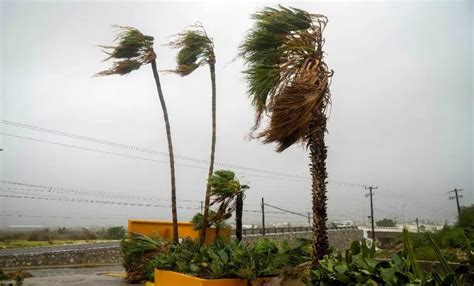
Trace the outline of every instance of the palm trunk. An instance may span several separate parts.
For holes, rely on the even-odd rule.
[[[243,193],[241,192],[239,192],[236,199],[236,237],[239,242],[242,240],[242,224],[243,204]]]
[[[313,267],[319,266],[319,261],[328,253],[329,245],[327,231],[327,216],[326,205],[327,201],[326,186],[327,173],[326,168],[327,149],[324,140],[326,129],[326,118],[323,114],[319,116],[316,116],[309,130],[309,142],[311,163],[312,189],[312,198],[313,220],[312,230],[313,234],[312,255],[312,263]]]
[[[210,199],[211,186],[208,179],[212,176],[213,172],[215,154],[216,136],[216,90],[215,67],[215,61],[213,60],[209,62],[211,79],[212,93],[212,132],[211,147],[210,164],[209,168],[207,185],[206,189],[204,209],[203,220],[200,239],[202,245],[205,241],[205,238],[207,229]]]
[[[167,109],[160,82],[158,73],[155,59],[153,59],[151,63],[152,68],[155,81],[163,113],[166,129],[169,157],[170,166],[171,182],[171,190],[172,210],[173,232],[173,240],[176,244],[179,242],[178,227],[177,213],[176,196],[175,168],[174,163],[174,155],[171,135],[170,126]]]

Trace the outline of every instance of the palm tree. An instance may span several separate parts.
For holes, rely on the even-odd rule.
[[[115,41],[118,43],[114,46],[100,46],[108,56],[105,61],[112,60],[113,64],[111,68],[100,72],[96,74],[97,76],[120,75],[126,75],[135,70],[138,70],[142,65],[151,64],[153,74],[160,102],[163,112],[166,130],[168,145],[171,180],[172,220],[173,218],[173,238],[174,242],[178,243],[178,226],[176,200],[176,193],[175,172],[173,146],[167,109],[160,82],[156,62],[156,55],[153,48],[154,38],[143,34],[137,29],[132,27],[115,26],[119,29]]]
[[[217,205],[218,209],[213,216],[213,221],[224,221],[230,218],[234,209],[236,212],[236,236],[238,241],[241,241],[242,237],[242,218],[243,208],[244,192],[249,189],[248,185],[241,184],[235,175],[235,173],[229,170],[217,170],[209,179],[211,190],[210,194],[212,198],[209,206]],[[216,238],[219,228],[216,223]]]
[[[212,97],[212,132],[211,145],[210,162],[208,175],[208,179],[212,176],[214,167],[216,136],[216,89],[215,66],[216,61],[213,42],[208,36],[202,25],[198,23],[190,28],[179,34],[176,41],[172,42],[170,45],[179,50],[176,57],[177,65],[175,72],[182,76],[186,76],[190,74],[199,67],[205,65],[209,65],[210,70]],[[209,217],[210,195],[211,188],[209,180],[206,187],[204,210],[200,239],[201,243],[204,243],[206,234]]]
[[[323,32],[328,20],[324,15],[312,14],[298,9],[279,6],[278,8],[265,8],[251,16],[256,22],[247,35],[240,48],[240,55],[248,65],[245,72],[248,83],[248,92],[256,111],[256,121],[253,131],[257,130],[264,114],[269,116],[269,124],[263,130],[254,135],[265,143],[277,143],[277,152],[281,152],[298,142],[304,143],[310,151],[310,170],[312,178],[313,238],[312,260],[315,267],[329,249],[326,224],[327,218],[326,201],[327,203],[326,184],[327,177],[326,166],[327,150],[324,139],[326,130],[327,112],[330,101],[329,85],[332,73],[324,61],[324,53],[322,49],[324,43]]]

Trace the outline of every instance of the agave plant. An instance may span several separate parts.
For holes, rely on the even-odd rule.
[[[159,98],[163,113],[165,123],[168,146],[170,167],[172,212],[173,226],[173,239],[177,244],[178,240],[178,225],[177,218],[176,195],[174,156],[169,119],[166,104],[162,90],[156,63],[156,54],[153,48],[154,38],[143,34],[136,28],[130,27],[116,26],[118,33],[115,40],[116,45],[110,46],[100,46],[108,56],[104,61],[112,61],[112,67],[96,74],[98,76],[121,75],[126,75],[146,64],[151,64],[153,74]]]
[[[190,74],[199,67],[205,65],[209,65],[210,71],[212,94],[212,134],[211,143],[210,162],[208,175],[208,179],[212,176],[214,165],[216,138],[216,85],[215,64],[216,60],[214,50],[214,45],[212,40],[207,34],[202,25],[199,23],[179,34],[176,40],[169,45],[179,50],[176,57],[177,65],[175,72],[182,76],[186,76]],[[211,187],[208,180],[206,189],[205,198],[203,220],[200,239],[202,244],[205,240],[210,202],[210,193]]]
[[[312,14],[299,9],[279,7],[280,8],[265,8],[252,16],[256,23],[248,33],[240,48],[240,55],[248,65],[245,73],[248,83],[248,92],[256,112],[256,116],[253,136],[263,139],[263,143],[277,143],[276,151],[281,152],[298,142],[305,144],[310,152],[310,170],[312,178],[313,232],[313,266],[328,253],[329,248],[326,223],[327,219],[326,204],[327,200],[326,187],[327,181],[326,163],[327,151],[325,140],[328,107],[330,103],[330,80],[332,73],[324,61],[323,43],[324,44],[323,32],[328,20],[324,15]],[[269,124],[261,132],[256,132],[265,114],[269,117]]]

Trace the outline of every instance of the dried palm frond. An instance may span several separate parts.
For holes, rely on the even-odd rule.
[[[153,50],[154,37],[143,35],[138,29],[131,27],[115,26],[118,30],[117,36],[114,41],[118,44],[114,46],[100,46],[108,56],[104,61],[113,60],[112,68],[97,73],[96,76],[104,76],[117,74],[118,75],[125,75],[140,68],[143,64],[147,64],[156,58],[156,56]]]
[[[295,143],[307,141],[307,130],[317,114],[325,114],[327,106],[330,102],[329,85],[329,78],[333,75],[324,62],[322,48],[324,41],[322,34],[328,19],[323,15],[311,14],[305,11],[293,8],[285,8],[281,6],[277,9],[267,8],[253,15],[256,22],[255,26],[251,29],[240,48],[240,55],[245,61],[247,65],[246,76],[249,84],[248,93],[256,110],[256,118],[254,130],[258,128],[263,115],[267,114],[270,118],[270,123],[257,137],[262,138],[265,143],[277,142],[277,151],[281,152]]]
[[[210,39],[202,25],[198,23],[181,33],[177,35],[177,39],[169,44],[170,46],[179,50],[176,57],[177,68],[173,71],[182,76],[188,75],[201,66],[207,64],[214,64],[215,62],[214,47],[212,39]]]

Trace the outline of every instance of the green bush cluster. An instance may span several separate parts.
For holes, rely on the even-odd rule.
[[[403,249],[387,260],[375,259],[375,245],[367,246],[365,240],[353,242],[350,248],[344,253],[334,251],[322,260],[317,268],[310,269],[311,251],[311,244],[309,240],[301,239],[279,243],[267,238],[262,238],[250,243],[231,242],[218,240],[210,245],[200,245],[198,241],[186,239],[177,245],[165,240],[138,235],[134,235],[122,241],[122,252],[124,256],[124,266],[128,274],[128,281],[135,283],[154,279],[154,268],[179,272],[198,277],[210,279],[231,278],[253,279],[260,277],[282,276],[301,279],[311,285],[454,285],[474,285],[474,241],[465,237],[462,249],[467,256],[456,268],[449,264],[430,233],[425,234],[425,241],[434,254],[433,260],[440,265],[424,272],[420,267],[414,251],[414,242],[406,229],[403,234]]]
[[[430,271],[422,271],[419,267],[408,231],[404,230],[404,249],[387,260],[376,260],[374,257],[376,250],[367,248],[364,239],[360,245],[359,242],[354,242],[350,250],[347,251],[343,260],[341,253],[334,253],[321,261],[319,267],[311,271],[310,277],[313,285],[430,285],[474,285],[474,277],[472,255],[472,241],[464,240],[466,252],[469,256],[468,260],[462,262],[455,270],[451,267],[430,234],[425,234],[427,243],[434,253],[437,260],[441,266],[441,269],[434,268]]]
[[[126,231],[123,226],[114,226],[116,227],[105,228],[94,230],[86,228],[67,228],[63,227],[55,229],[46,228],[29,231],[16,231],[0,232],[0,241],[4,242],[7,241],[21,240],[36,241],[68,240],[84,240],[107,239],[121,239],[125,237]]]
[[[179,244],[172,244],[166,241],[139,235],[135,235],[122,242],[122,253],[124,257],[124,266],[128,274],[127,281],[136,283],[146,280],[153,280],[155,268],[183,273],[202,278],[214,279],[223,278],[235,278],[252,279],[260,277],[278,276],[283,269],[296,266],[311,259],[311,245],[309,240],[299,239],[295,241],[278,243],[271,239],[261,238],[250,243],[216,240],[212,245],[200,245],[197,240],[185,239]]]

